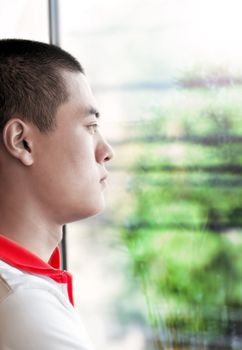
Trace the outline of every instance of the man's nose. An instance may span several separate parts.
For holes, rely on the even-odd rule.
[[[114,151],[111,145],[106,141],[105,140],[106,154],[104,160],[104,162],[110,161],[114,156]]]
[[[109,161],[114,157],[114,151],[110,144],[103,138],[102,138],[99,143],[97,148],[96,155],[97,161],[101,163]]]

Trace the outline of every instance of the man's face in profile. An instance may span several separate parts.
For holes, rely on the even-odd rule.
[[[59,106],[56,115],[56,129],[46,134],[42,133],[35,129],[35,137],[36,141],[35,154],[35,160],[31,169],[33,182],[30,184],[37,196],[40,206],[48,210],[49,215],[57,222],[61,224],[81,219],[99,213],[104,207],[104,201],[103,192],[105,185],[105,181],[101,181],[107,174],[105,167],[105,162],[112,158],[112,150],[101,134],[98,128],[97,110],[95,101],[86,78],[82,73],[64,71],[63,75],[69,94],[69,98],[67,102]]]

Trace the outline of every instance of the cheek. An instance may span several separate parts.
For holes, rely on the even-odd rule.
[[[75,177],[77,181],[81,181],[82,183],[86,183],[90,182],[94,178],[96,178],[98,174],[98,168],[95,157],[95,151],[93,141],[90,137],[87,138],[79,136],[81,137],[76,140],[73,140],[69,145],[65,145],[59,161],[60,167],[64,167],[63,171],[67,174],[70,179],[71,177],[75,183]]]
[[[52,192],[52,195],[59,191],[66,194],[69,188],[74,196],[74,191],[78,191],[79,195],[82,191],[86,194],[86,186],[90,191],[92,184],[95,188],[95,184],[99,185],[99,179],[100,175],[95,155],[95,146],[93,138],[85,129],[76,127],[75,131],[68,129],[63,137],[52,138],[48,146],[45,145],[45,149],[40,149],[36,162],[34,166],[35,171],[35,175],[38,179],[38,182],[48,197]]]

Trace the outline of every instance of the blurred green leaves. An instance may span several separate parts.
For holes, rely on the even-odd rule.
[[[123,231],[123,237],[130,250],[134,263],[134,272],[142,281],[149,305],[156,305],[152,308],[151,323],[159,330],[159,324],[165,325],[166,332],[172,332],[175,341],[176,333],[201,335],[212,341],[213,337],[234,334],[241,336],[242,317],[238,316],[238,310],[242,311],[242,181],[241,177],[242,169],[242,108],[241,103],[242,87],[232,85],[210,89],[203,86],[199,88],[177,90],[162,100],[161,105],[152,109],[145,119],[140,121],[129,133],[129,147],[134,151],[126,164],[133,173],[129,186],[130,193],[134,199],[132,213],[128,218]]]

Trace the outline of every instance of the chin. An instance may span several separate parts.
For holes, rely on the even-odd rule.
[[[76,208],[76,210],[73,210],[69,218],[67,223],[71,223],[72,222],[77,221],[91,217],[95,216],[101,213],[105,208],[106,207],[104,198],[94,201],[92,202],[94,203],[88,203],[88,205],[86,204],[84,208]]]
[[[98,214],[102,213],[105,208],[105,203],[101,204],[103,205],[97,206],[94,208],[93,208],[86,212],[84,216],[82,217],[83,219],[86,218],[98,215]]]

